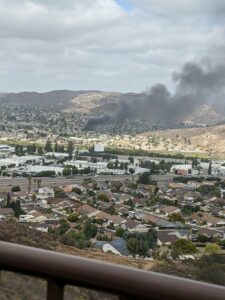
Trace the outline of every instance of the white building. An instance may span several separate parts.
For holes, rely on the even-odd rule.
[[[51,152],[49,152],[45,154],[45,157],[52,157],[57,159],[61,159],[68,158],[69,156],[69,154],[67,153]]]
[[[94,152],[104,152],[104,145],[99,143],[100,144],[95,144],[94,148]]]
[[[15,152],[15,148],[8,146],[9,145],[0,144],[0,157],[4,157],[9,156],[14,152]]]
[[[50,171],[55,172],[56,175],[62,175],[63,169],[62,167],[46,166],[34,165],[30,165],[28,166],[22,170],[20,171],[35,175],[36,174],[43,172],[45,172]]]

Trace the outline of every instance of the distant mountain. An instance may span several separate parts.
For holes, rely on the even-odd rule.
[[[33,105],[31,106],[40,105],[38,106],[47,105],[54,105],[57,107],[64,106],[68,105],[69,101],[79,94],[84,93],[81,91],[76,91],[61,90],[57,91],[52,91],[44,93],[31,92],[11,93],[4,94],[0,96],[0,103],[6,104],[19,105]]]
[[[152,120],[161,123],[169,124],[177,122],[186,122],[191,125],[202,124],[216,124],[225,121],[225,115],[223,110],[219,109],[215,105],[201,104],[186,107],[185,103],[179,103],[179,113],[176,113],[177,109],[177,106],[166,102],[159,97],[155,99],[149,98],[145,93],[123,93],[96,91],[80,91],[58,90],[42,93],[32,92],[10,93],[0,93],[0,104],[15,105],[44,106],[49,106],[53,107],[57,110],[68,112],[93,113],[99,116],[108,115],[112,116],[111,121],[117,122],[126,119],[131,120],[137,118],[151,119]]]

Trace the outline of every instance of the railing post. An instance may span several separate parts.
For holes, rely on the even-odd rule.
[[[64,284],[61,283],[53,280],[52,279],[48,279],[47,296],[47,300],[63,300],[64,296]]]

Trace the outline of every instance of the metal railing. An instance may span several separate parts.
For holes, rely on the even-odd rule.
[[[117,295],[122,299],[126,299],[179,300],[193,300],[197,299],[212,300],[225,300],[225,288],[219,286],[197,282],[185,279],[126,267],[83,258],[35,248],[4,242],[0,242],[0,269],[38,277],[46,279],[48,283],[47,296],[47,300],[62,300],[64,296],[64,285],[72,285],[94,290],[108,292]]]

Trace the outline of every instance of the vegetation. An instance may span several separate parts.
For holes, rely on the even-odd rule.
[[[147,185],[152,183],[151,176],[150,177],[151,173],[149,172],[145,172],[141,174],[140,174],[138,179],[137,182],[138,183],[142,184]]]
[[[79,218],[79,213],[74,212],[70,214],[67,219],[69,220],[67,221],[73,222],[77,222]]]
[[[209,254],[211,254],[219,252],[221,249],[219,245],[214,243],[208,243],[205,248],[205,252]]]
[[[196,189],[197,191],[204,195],[211,194],[212,196],[219,197],[221,196],[221,192],[219,187],[215,185],[203,185]]]
[[[13,186],[11,189],[12,192],[20,192],[21,190],[20,186]]]
[[[185,223],[185,219],[183,217],[180,213],[172,213],[169,217],[169,221],[172,222],[178,222]]]
[[[128,232],[124,234],[124,237],[127,242],[127,245],[128,249],[133,256],[138,255],[145,257],[149,255],[149,250],[154,248],[156,245],[157,239],[157,235],[155,231],[156,230],[150,229],[147,233],[143,233],[133,232],[132,233]]]
[[[175,258],[177,258],[182,255],[193,254],[197,252],[197,249],[194,243],[185,239],[178,239],[178,240],[174,242],[171,246],[171,255]]]

